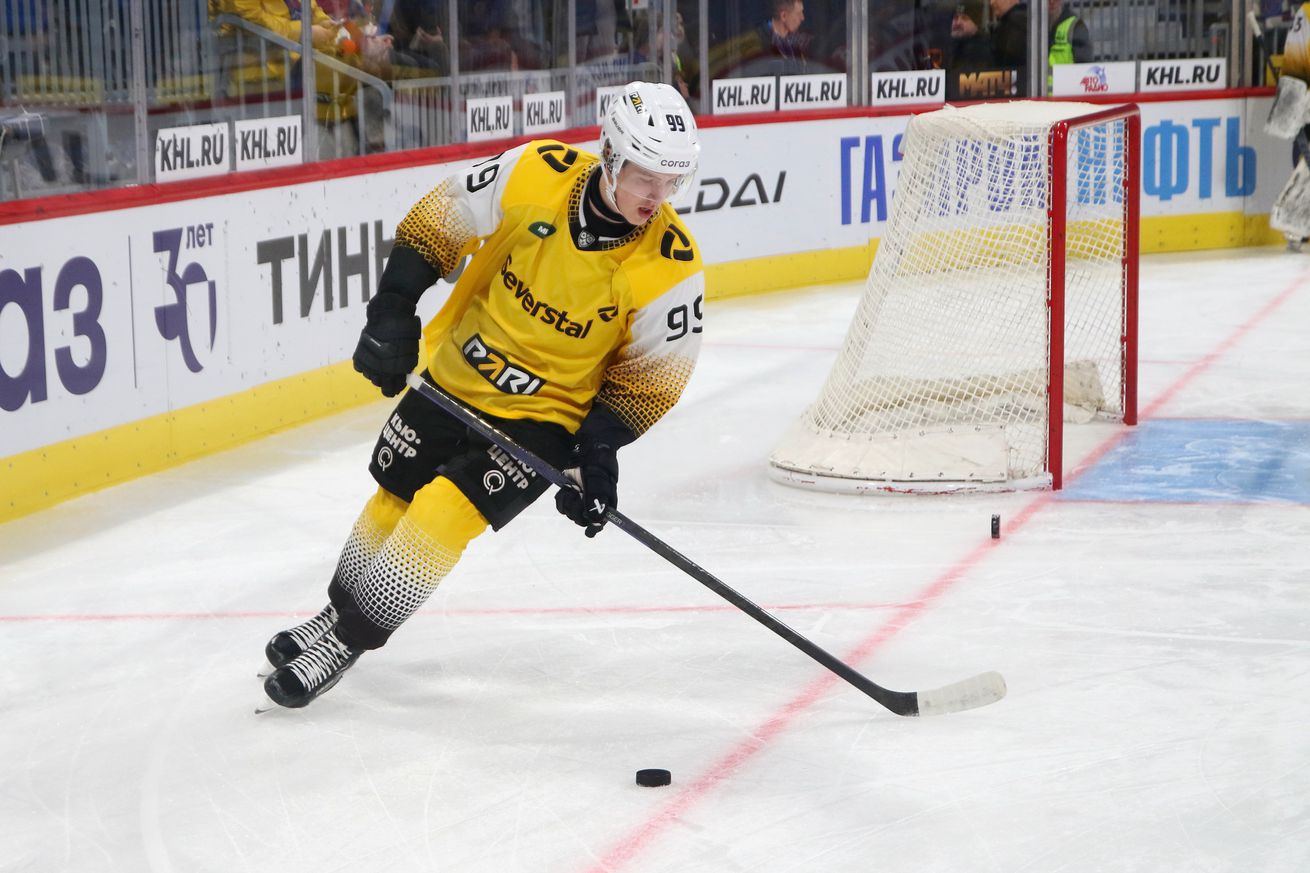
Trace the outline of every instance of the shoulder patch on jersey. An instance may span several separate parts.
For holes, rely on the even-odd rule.
[[[558,143],[548,143],[538,147],[537,151],[547,165],[559,173],[565,173],[575,164],[579,156],[579,151]],[[557,151],[563,154],[556,155]]]
[[[676,224],[671,224],[665,231],[660,244],[660,253],[665,258],[678,261],[692,261],[695,257],[692,242],[688,235]]]

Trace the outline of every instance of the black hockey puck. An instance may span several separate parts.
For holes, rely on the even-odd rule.
[[[661,769],[641,769],[636,772],[636,784],[645,787],[657,787],[666,786],[671,783],[671,774],[669,770]]]
[[[995,539],[999,539],[1000,535],[1000,514],[993,514],[991,517],[991,538]]]

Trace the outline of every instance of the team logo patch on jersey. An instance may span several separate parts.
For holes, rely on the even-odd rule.
[[[577,160],[579,156],[578,151],[558,144],[549,144],[538,147],[537,151],[547,165],[556,171],[562,173],[566,172]],[[563,152],[563,156],[557,156],[554,152]]]
[[[462,347],[463,356],[468,363],[494,387],[505,393],[515,395],[529,395],[537,393],[544,384],[544,380],[529,371],[511,364],[505,355],[487,345],[478,334],[474,334]]]
[[[528,228],[529,232],[543,239],[553,234],[556,231],[556,227],[546,222],[539,221],[531,224]]]
[[[589,248],[597,242],[597,237],[588,231],[584,230],[578,233],[576,241],[578,248],[584,249]]]
[[[665,233],[661,241],[660,250],[662,256],[669,259],[680,261],[690,261],[694,259],[694,253],[691,247],[691,239],[676,226],[671,226]]]

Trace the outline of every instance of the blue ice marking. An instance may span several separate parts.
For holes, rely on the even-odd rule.
[[[1142,422],[1127,438],[1057,495],[1064,500],[1195,502],[1288,503],[1310,505],[1310,421],[1197,420],[1167,419]]]

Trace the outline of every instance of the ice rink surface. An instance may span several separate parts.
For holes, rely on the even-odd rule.
[[[319,609],[340,546],[372,485],[365,466],[388,400],[0,526],[0,871],[92,873],[412,873],[541,873],[1102,871],[1296,873],[1310,870],[1310,258],[1264,249],[1143,259],[1140,428],[1100,424],[1076,428],[1067,441],[1065,492],[945,497],[852,497],[806,493],[767,481],[764,461],[781,432],[816,395],[854,310],[860,283],[718,302],[709,306],[702,359],[682,404],[622,457],[621,509],[705,568],[883,686],[924,690],[994,668],[1008,679],[1009,697],[982,710],[922,719],[897,718],[616,529],[589,541],[544,499],[502,533],[481,537],[423,610],[309,709],[254,715],[266,638]],[[673,771],[669,788],[637,788],[633,772],[651,766]],[[989,538],[991,514],[1003,516],[1002,539]]]

